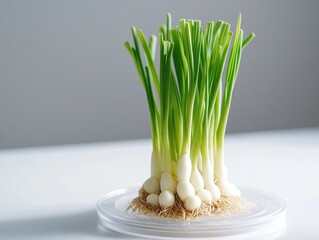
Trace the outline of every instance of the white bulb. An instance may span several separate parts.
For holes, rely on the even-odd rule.
[[[214,175],[218,182],[223,182],[228,181],[228,170],[226,166],[224,164],[220,163],[217,162],[215,166]]]
[[[177,191],[178,195],[183,202],[188,196],[195,195],[195,190],[193,186],[190,182],[183,180],[181,181],[179,181],[177,187]]]
[[[194,195],[187,197],[184,203],[185,208],[189,211],[193,211],[201,206],[201,200],[198,196]]]
[[[160,188],[162,192],[166,190],[167,190],[173,193],[176,193],[176,186],[177,184],[175,180],[172,175],[168,172],[164,172],[163,174],[162,172],[160,183]]]
[[[146,201],[152,205],[157,206],[159,205],[159,198],[157,194],[151,194],[147,196]]]
[[[192,164],[191,159],[189,155],[190,154],[184,154],[180,156],[178,163],[178,179],[179,181],[184,180],[189,181],[191,174],[192,168]]]
[[[222,182],[218,182],[218,185],[221,191],[224,195],[231,196],[240,196],[241,194],[240,190],[233,184],[227,181],[220,181]]]
[[[205,189],[206,189],[210,192],[212,196],[212,200],[215,201],[219,199],[221,194],[220,190],[214,182],[209,182],[205,185]]]
[[[159,193],[160,191],[160,187],[159,182],[155,177],[151,177],[145,181],[143,185],[144,190],[148,193],[150,194]]]
[[[196,168],[194,171],[193,169],[191,176],[190,181],[193,186],[194,187],[196,191],[200,189],[203,189],[204,187],[204,182],[203,178],[200,173]]]
[[[159,203],[162,208],[165,209],[173,206],[175,202],[175,197],[173,193],[167,190],[166,190],[162,192],[161,192],[159,196]]]
[[[205,160],[207,161],[203,161],[203,165],[202,174],[205,184],[205,185],[209,182],[214,181],[214,176],[213,165],[212,167],[210,159]]]
[[[208,190],[204,189],[199,189],[201,190],[196,191],[196,195],[203,201],[201,202],[211,202],[212,200],[212,195]]]

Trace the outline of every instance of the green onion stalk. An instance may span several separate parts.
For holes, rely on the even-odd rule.
[[[152,137],[151,176],[144,182],[143,187],[148,194],[147,202],[165,209],[174,206],[177,195],[183,202],[185,209],[192,211],[200,207],[203,202],[213,202],[218,200],[222,194],[232,196],[239,196],[240,192],[235,185],[229,182],[224,161],[224,140],[233,91],[238,74],[242,51],[245,47],[254,37],[253,32],[244,40],[241,25],[241,15],[239,15],[235,34],[230,29],[230,24],[222,21],[208,22],[204,28],[199,20],[189,20],[181,19],[178,26],[171,28],[171,15],[167,14],[166,24],[159,27],[159,69],[155,67],[156,38],[153,34],[148,41],[143,32],[132,26],[133,45],[127,42],[124,44],[132,57],[146,95],[149,109]]]

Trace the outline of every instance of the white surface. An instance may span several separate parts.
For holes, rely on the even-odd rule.
[[[148,176],[151,150],[150,141],[145,140],[112,143],[79,145],[12,150],[0,150],[0,239],[125,239],[134,239],[127,236],[107,231],[102,233],[97,230],[95,207],[96,202],[107,192],[124,187],[141,185]],[[317,232],[319,212],[319,128],[284,131],[229,135],[226,139],[226,162],[228,166],[231,178],[237,185],[247,186],[269,191],[277,194],[288,202],[287,233],[279,239],[319,239]]]

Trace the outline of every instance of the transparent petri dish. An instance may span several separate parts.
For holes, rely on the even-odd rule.
[[[251,209],[248,213],[234,214],[223,216],[198,217],[195,219],[186,221],[177,219],[164,218],[153,216],[147,216],[140,214],[132,213],[125,211],[132,199],[138,195],[139,187],[116,190],[108,194],[97,203],[97,212],[99,220],[99,228],[103,227],[121,233],[140,237],[160,239],[185,238],[203,238],[226,239],[268,239],[278,237],[284,233],[286,228],[286,205],[284,201],[273,194],[245,187],[241,187],[242,197],[247,200],[254,203]]]

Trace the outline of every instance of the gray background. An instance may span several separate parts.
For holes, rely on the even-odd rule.
[[[319,113],[318,109],[319,97],[319,40],[319,1],[276,0],[268,1],[245,0],[237,1],[125,1],[118,0],[107,1],[0,1],[0,148],[102,141],[150,137],[147,107],[143,91],[131,60],[123,45],[124,40],[131,40],[130,29],[132,24],[144,30],[146,34],[155,33],[159,24],[164,23],[167,10],[172,13],[174,26],[182,18],[197,18],[203,21],[223,19],[235,25],[239,10],[243,15],[243,27],[246,33],[255,32],[257,36],[253,43],[245,50],[234,96],[228,128],[228,132],[269,130],[274,129],[319,126]]]

